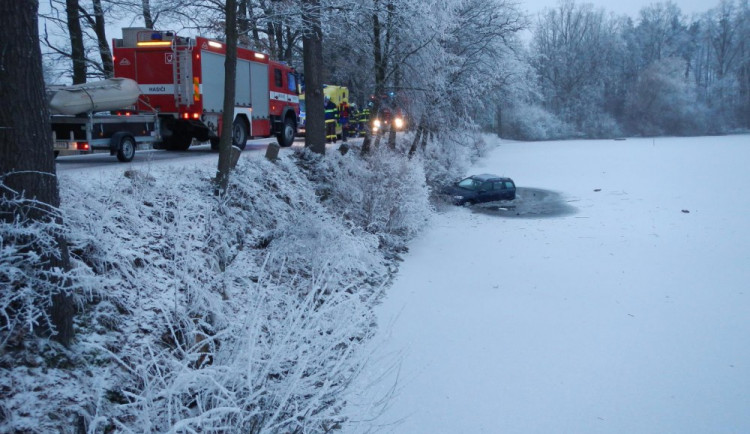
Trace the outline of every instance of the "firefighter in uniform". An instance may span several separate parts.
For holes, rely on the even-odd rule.
[[[349,126],[350,114],[350,108],[346,101],[342,101],[339,106],[338,117],[338,121],[341,126],[342,130],[342,141],[347,143],[347,137],[349,132],[350,124]]]
[[[359,127],[359,135],[363,137],[366,135],[366,130],[369,126],[370,116],[370,111],[369,106],[365,106],[362,110],[359,111],[358,115],[357,120]]]
[[[336,126],[338,114],[338,111],[335,104],[330,100],[327,96],[325,99],[325,116],[326,138],[327,142],[335,142],[337,138],[336,133]]]

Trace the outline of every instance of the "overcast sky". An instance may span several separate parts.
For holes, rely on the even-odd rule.
[[[590,3],[599,8],[619,14],[624,14],[637,19],[640,10],[644,7],[658,2],[659,1],[645,0],[576,0],[576,3]],[[686,16],[703,13],[719,4],[719,0],[672,0]],[[540,12],[546,8],[554,7],[559,4],[559,0],[520,0],[522,8],[533,14]]]

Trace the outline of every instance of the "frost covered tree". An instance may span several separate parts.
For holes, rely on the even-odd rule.
[[[722,1],[719,6],[710,10],[703,15],[698,23],[699,29],[694,70],[695,83],[698,88],[700,100],[710,108],[715,125],[722,125],[725,130],[742,126],[747,127],[748,111],[748,89],[750,85],[748,77],[748,41],[749,36],[747,18],[749,16],[747,2],[741,2],[738,6],[732,1]]]
[[[684,76],[685,60],[673,57],[654,62],[640,74],[635,87],[629,95],[626,104],[626,115],[632,131],[645,135],[688,135],[704,132],[707,125],[703,124],[706,117],[701,105],[696,102],[691,81]]]
[[[58,208],[60,204],[49,125],[49,112],[45,98],[37,20],[38,1],[5,1],[0,4],[0,99],[4,102],[0,106],[0,221],[6,224],[0,240],[7,249],[20,248],[16,259],[26,257],[38,260],[37,264],[20,261],[17,272],[0,278],[0,289],[3,302],[0,323],[4,337],[16,327],[34,328],[47,320],[56,340],[68,345],[73,337],[73,301],[64,291],[64,272],[70,268],[66,239],[54,228],[62,223]],[[23,227],[47,227],[52,233],[48,244],[32,233],[25,233]],[[48,315],[41,312],[25,319],[26,324],[13,324],[25,311],[39,310],[38,302],[50,307]],[[29,273],[29,278],[17,281],[18,274]],[[5,273],[12,264],[2,263],[0,267]],[[50,290],[37,298],[38,291]]]
[[[639,22],[636,28],[638,51],[638,57],[641,69],[648,67],[652,63],[670,57],[684,58],[690,55],[687,51],[688,45],[688,28],[681,10],[677,5],[669,1],[662,3],[657,3],[644,7],[639,14]]]
[[[603,85],[608,66],[612,60],[615,37],[614,27],[611,20],[606,17],[604,11],[595,9],[589,4],[577,4],[572,1],[563,1],[556,8],[547,10],[540,18],[535,28],[531,48],[532,63],[538,74],[543,100],[546,108],[581,131],[597,129],[599,124],[608,122],[597,118],[603,107]]]

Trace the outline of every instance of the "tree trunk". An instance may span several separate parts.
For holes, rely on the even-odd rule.
[[[97,38],[99,51],[102,62],[102,67],[104,72],[105,78],[110,78],[114,76],[113,61],[111,50],[106,36],[105,27],[105,19],[103,10],[101,0],[93,0],[95,22],[94,23],[94,28]]]
[[[60,204],[50,130],[49,115],[44,89],[37,17],[39,3],[35,0],[0,1],[0,102],[0,160],[0,180],[5,187],[0,190],[0,194],[8,198],[21,194],[27,199],[32,199],[45,205],[25,209],[24,215],[30,222],[56,220],[61,223],[57,210]],[[50,314],[57,333],[53,338],[67,346],[73,337],[74,304],[69,296],[61,294],[54,297]],[[56,252],[39,252],[46,267],[68,269],[70,265],[67,245],[64,239],[59,238]],[[0,217],[9,222],[18,217],[21,210],[12,207],[8,209],[0,209]]]
[[[258,28],[258,20],[254,13],[252,3],[248,7],[248,19],[252,32],[252,36],[253,46],[256,50],[260,48],[261,41],[260,40],[260,32]]]
[[[292,63],[293,59],[293,54],[296,43],[297,37],[297,33],[292,31],[291,26],[287,26],[286,45],[281,60],[282,60],[288,63]]]
[[[87,73],[87,69],[82,29],[81,28],[79,14],[79,0],[66,0],[66,8],[67,24],[71,45],[71,57],[73,65],[73,84],[77,84],[86,83]],[[35,0],[34,4],[38,4]]]
[[[373,51],[374,61],[375,83],[375,96],[371,110],[371,119],[376,119],[379,115],[381,103],[381,98],[384,91],[385,72],[384,57],[382,52],[381,39],[381,26],[377,8],[378,2],[377,0],[375,2],[376,9],[372,16],[373,30]],[[371,133],[367,132],[363,141],[361,153],[366,154],[370,152],[372,137]]]
[[[152,17],[151,10],[150,0],[142,0],[142,12],[144,20],[144,24],[146,28],[150,29],[154,29],[154,21]]]
[[[425,115],[422,115],[415,133],[415,135],[408,153],[409,158],[412,158],[415,154],[421,137],[424,132],[425,128]]]
[[[284,45],[284,39],[283,24],[280,22],[278,22],[275,27],[275,31],[276,33],[275,37],[276,43],[276,50],[275,50],[277,57],[275,58],[282,61],[283,54],[285,50]]]
[[[503,136],[503,126],[502,111],[502,107],[498,104],[496,111],[496,124],[495,131],[498,137],[502,138]]]
[[[249,32],[248,7],[247,0],[240,0],[238,4],[238,16],[237,20],[238,34],[238,45],[249,46],[250,42],[248,34]]]
[[[322,75],[323,63],[322,34],[320,22],[320,0],[304,0],[304,15],[312,27],[305,32],[303,39],[303,53],[305,80],[306,126],[305,146],[315,153],[325,154],[325,124],[324,101]]]
[[[234,116],[237,56],[237,0],[226,0],[226,49],[224,95],[222,121],[222,128],[219,149],[219,159],[216,183],[217,181],[218,194],[224,195],[227,191],[231,166],[232,138]]]
[[[388,139],[388,147],[392,150],[396,150],[396,138],[395,119],[401,108],[400,102],[401,98],[401,95],[397,93],[395,97],[395,104],[392,104],[391,123],[390,122],[391,127]],[[402,78],[400,64],[396,61],[393,62],[394,68],[394,76],[393,87],[396,92],[400,92],[401,82]],[[394,35],[394,52],[400,48],[400,41],[397,29],[393,29]]]

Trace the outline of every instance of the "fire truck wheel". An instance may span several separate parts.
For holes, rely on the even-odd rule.
[[[293,120],[290,118],[286,118],[284,121],[283,127],[281,131],[277,136],[277,141],[281,147],[288,147],[292,145],[294,140],[295,132],[295,128]]]
[[[241,150],[245,149],[248,138],[247,126],[243,119],[237,118],[233,123],[233,137],[232,135],[233,142],[233,146],[237,147]]]
[[[136,144],[133,138],[129,136],[123,136],[120,141],[119,148],[117,152],[117,159],[121,162],[129,162],[133,159],[135,154]]]

